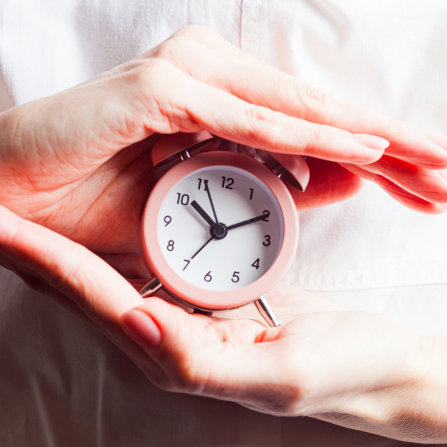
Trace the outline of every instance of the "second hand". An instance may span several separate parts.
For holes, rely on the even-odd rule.
[[[203,248],[205,248],[205,247],[210,241],[214,239],[214,236],[210,236],[212,237],[196,252],[191,258],[191,259],[195,259],[194,258]]]

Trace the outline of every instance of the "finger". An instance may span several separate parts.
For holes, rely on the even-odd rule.
[[[346,200],[358,194],[362,189],[365,183],[361,177],[344,168],[339,164],[307,156],[306,161],[310,170],[310,178],[308,186],[304,192],[299,192],[293,188],[289,188],[297,209],[300,211],[324,206]]]
[[[217,33],[201,26],[194,29],[186,29],[176,33],[153,52],[153,56],[164,58],[195,78],[226,91],[249,103],[260,106],[311,122],[339,128],[350,132],[377,135],[389,141],[391,146],[385,150],[388,154],[431,169],[442,169],[447,167],[447,137],[425,133],[421,128],[391,119],[360,106],[344,101],[306,84],[283,72],[260,62],[233,46]]]
[[[400,187],[391,181],[381,175],[372,173],[358,166],[352,165],[343,165],[345,168],[367,180],[370,180],[375,182],[391,196],[396,200],[409,208],[422,213],[431,214],[439,214],[444,213],[447,209],[447,207],[439,204],[432,203],[420,198]]]
[[[201,129],[205,129],[223,138],[253,147],[286,153],[308,155],[333,161],[343,161],[355,163],[370,163],[379,159],[389,143],[381,138],[369,135],[355,134],[333,127],[313,123],[246,102],[222,90],[199,81],[187,75],[170,64],[158,60],[145,67],[147,123],[153,131],[161,133],[184,132],[193,132]],[[158,105],[158,114],[154,116],[154,101]],[[141,97],[141,84],[137,90]]]
[[[20,218],[5,208],[0,206],[0,250],[10,262],[19,264],[40,276],[52,286],[73,299],[78,306],[92,319],[112,323],[118,320],[119,315],[143,302],[141,297],[135,291],[129,283],[101,259],[83,247],[41,226]]]
[[[426,201],[441,204],[447,204],[447,171],[438,171],[428,170],[390,156],[385,155],[378,161],[368,165],[363,165],[362,169],[371,173],[379,175],[386,178],[410,193]]]
[[[157,299],[151,299],[144,305],[130,312],[122,317],[123,328],[136,343],[143,347],[146,351],[160,366],[172,381],[172,390],[233,401],[249,403],[265,403],[267,389],[274,393],[284,394],[283,386],[275,379],[280,376],[287,381],[287,368],[277,355],[282,355],[273,348],[273,342],[254,344],[254,338],[265,330],[260,324],[249,321],[226,322],[231,329],[232,324],[239,325],[232,330],[218,331],[213,321],[209,317],[189,315],[177,308]],[[242,331],[241,325],[249,326],[247,331],[250,335],[241,341],[236,342],[238,332]],[[226,337],[232,333],[232,340]]]

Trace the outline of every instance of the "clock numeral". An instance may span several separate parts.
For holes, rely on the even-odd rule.
[[[265,235],[265,237],[266,241],[262,243],[264,244],[263,245],[267,247],[270,246],[271,242],[271,236],[269,235]]]
[[[270,213],[268,210],[264,210],[263,213],[265,217],[262,220],[262,221],[267,222],[269,222],[268,217],[269,219]]]
[[[164,217],[165,226],[167,226],[171,223],[172,219],[171,216],[168,215]]]
[[[189,204],[189,199],[190,199],[188,194],[184,194],[182,195],[181,193],[177,193],[178,198],[177,200],[177,204],[181,204],[185,206]]]
[[[253,188],[249,188],[250,192],[250,199],[251,201],[253,197],[254,189]]]
[[[169,240],[167,248],[168,251],[172,252],[174,249],[174,242],[173,240]]]
[[[241,273],[236,271],[233,274],[232,278],[231,279],[233,283],[235,283],[239,282],[240,278],[238,275]]]
[[[186,269],[191,261],[189,260],[184,259],[184,262],[186,262],[186,264],[184,268],[183,267],[183,271]]]
[[[222,184],[222,188],[229,189],[233,189],[232,185],[234,184],[234,179],[232,178],[227,178],[223,176],[221,178],[223,179]],[[226,185],[224,184],[227,183]]]
[[[256,268],[257,269],[261,268],[260,267],[260,258],[257,258],[256,260],[251,266]]]
[[[211,274],[210,276],[211,271],[210,271],[204,276],[204,280],[207,282],[210,282],[212,279]]]
[[[204,191],[207,191],[208,188],[207,185],[208,180],[206,179],[203,180],[204,184]],[[202,179],[200,178],[198,178],[198,190],[202,189],[201,188],[202,183]]]

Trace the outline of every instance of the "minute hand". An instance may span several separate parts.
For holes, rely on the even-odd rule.
[[[233,225],[229,226],[226,227],[227,230],[230,230],[253,223],[258,221],[265,220],[269,217],[270,214],[264,213],[262,215],[243,221]]]

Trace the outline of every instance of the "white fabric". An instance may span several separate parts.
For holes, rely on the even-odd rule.
[[[447,134],[444,108],[447,103],[447,3],[442,0],[222,0],[45,0],[2,0],[0,4],[0,110],[69,88],[151,48],[183,26],[195,23],[213,28],[238,47],[265,62],[344,99],[358,103],[390,116],[414,123],[429,131]],[[0,446],[7,446],[242,446],[397,446],[401,443],[307,419],[280,419],[252,412],[233,404],[166,393],[156,390],[117,348],[46,298],[31,291],[11,273],[0,270]],[[398,320],[414,331],[447,335],[447,215],[427,216],[408,210],[371,184],[355,199],[320,209],[300,213],[301,235],[297,257],[285,280],[348,307],[381,312]]]

